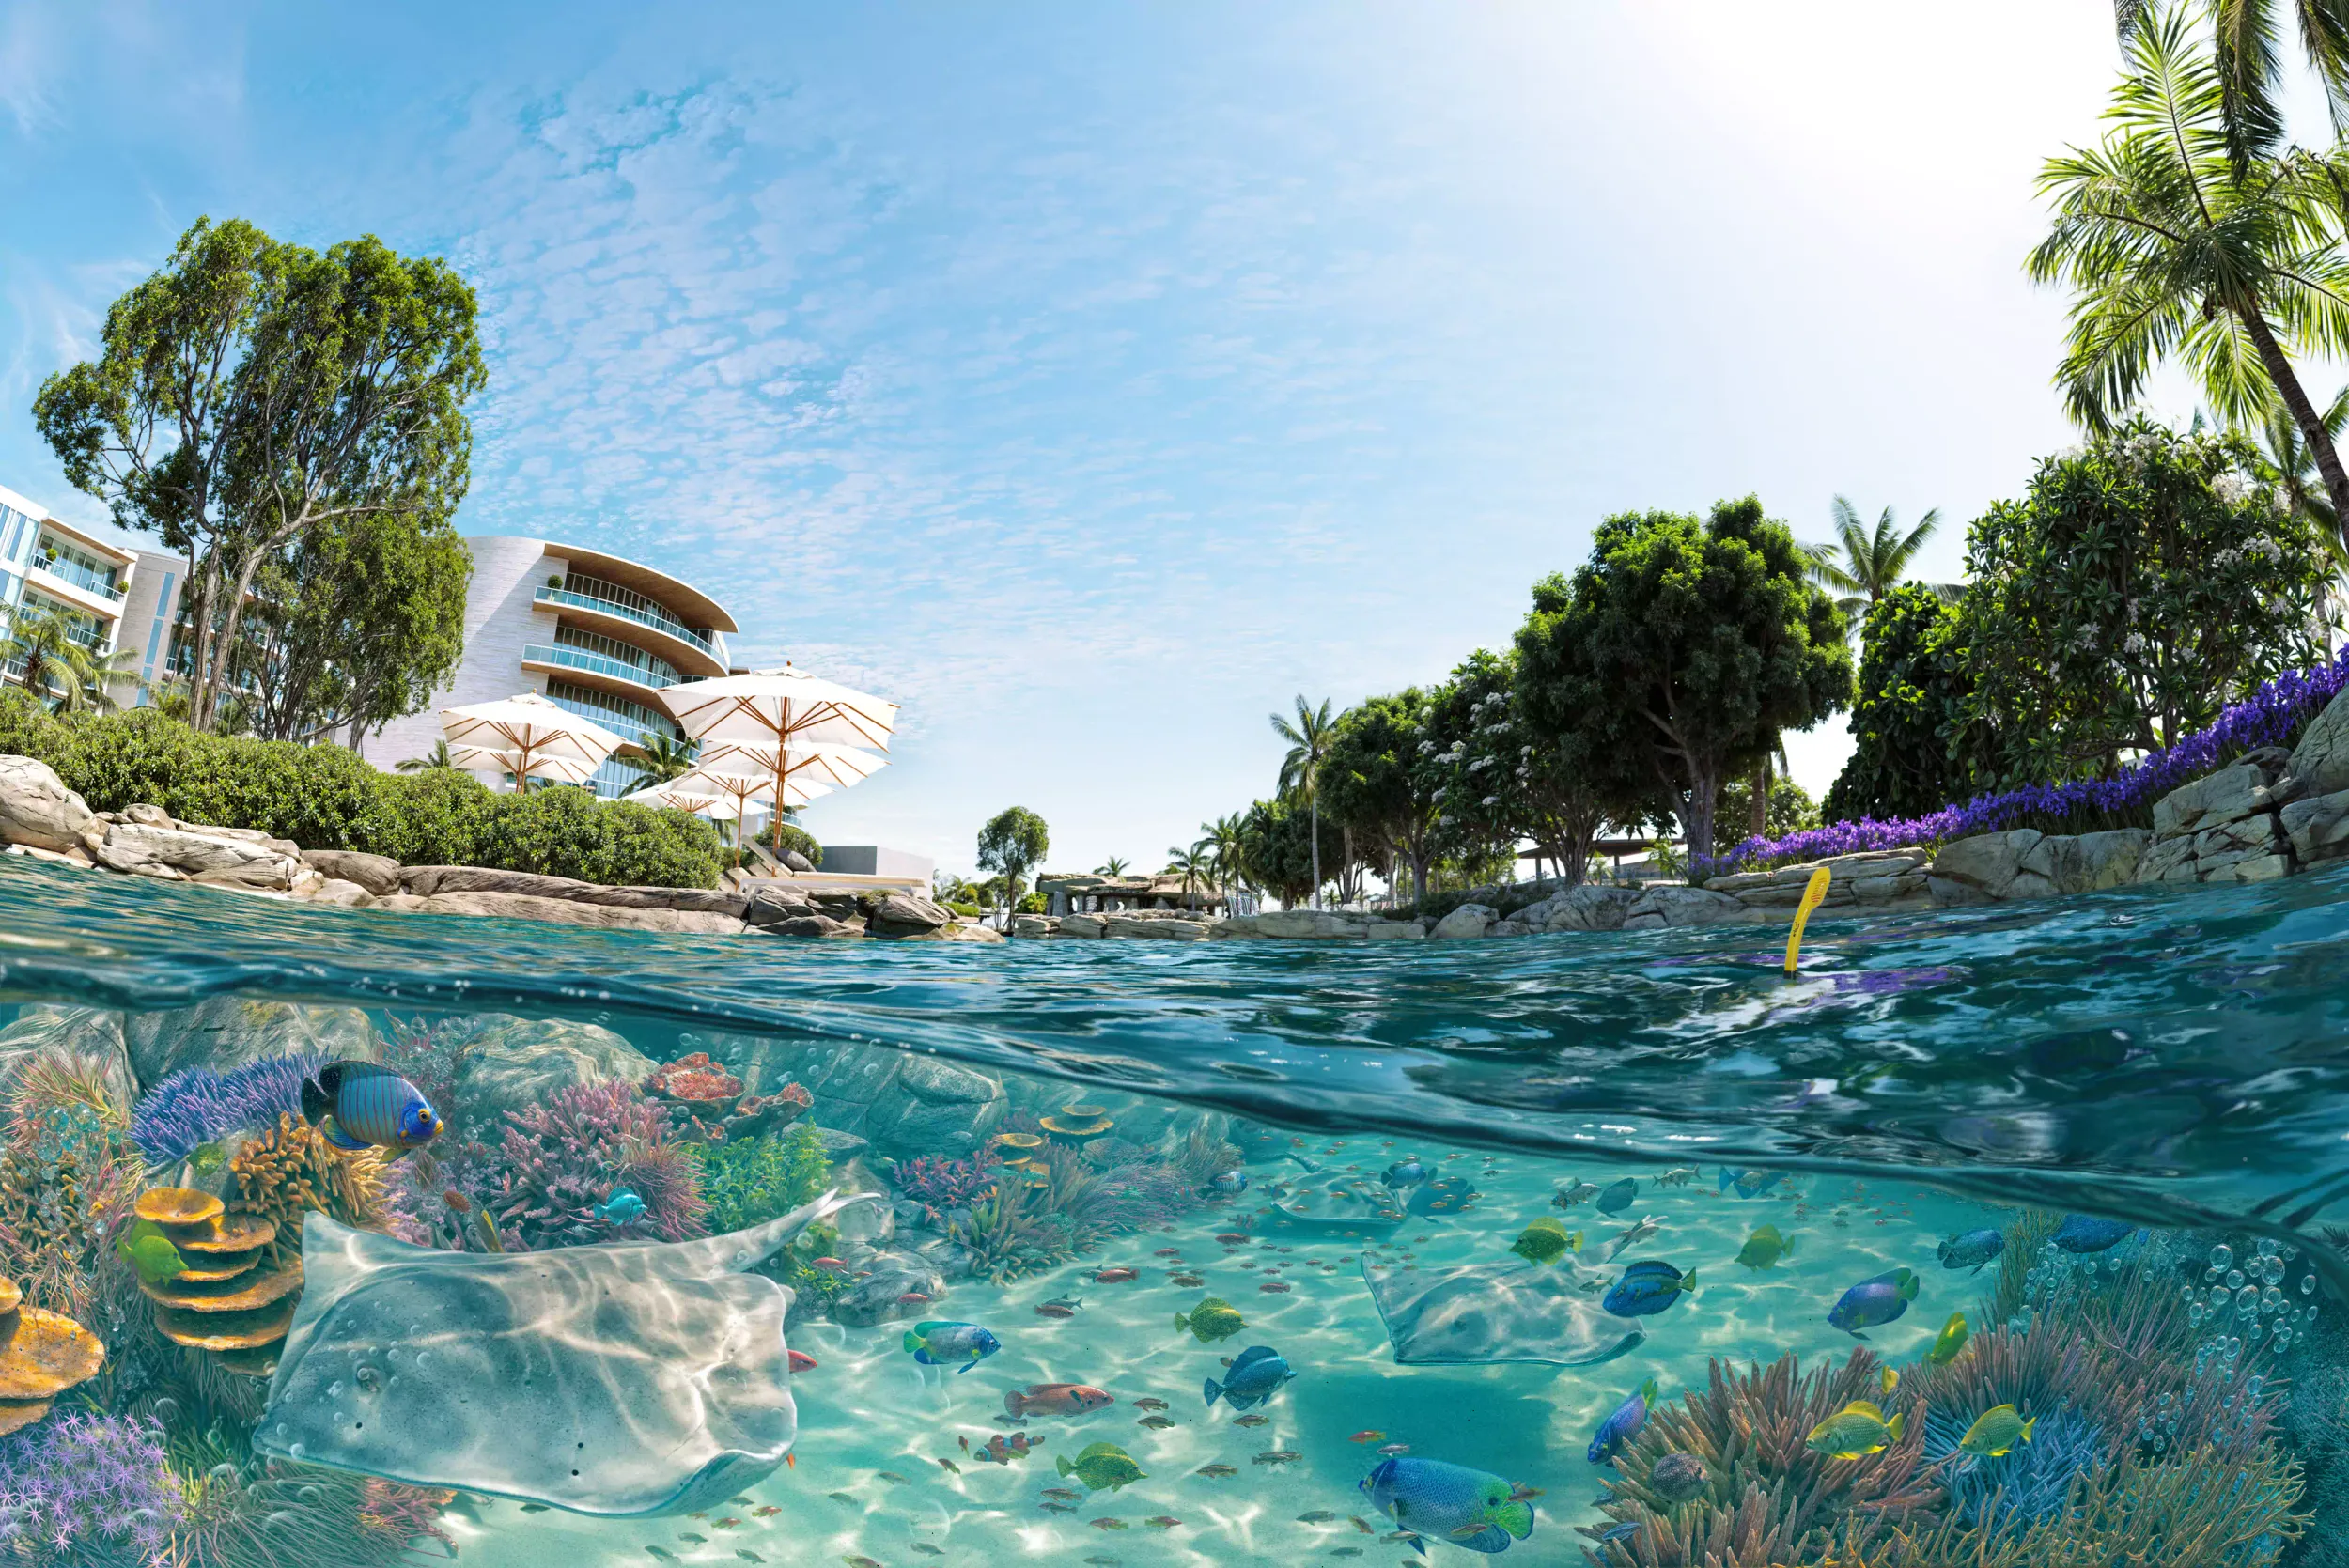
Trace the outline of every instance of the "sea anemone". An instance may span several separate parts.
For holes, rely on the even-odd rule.
[[[131,1134],[151,1169],[161,1172],[189,1157],[199,1146],[216,1141],[232,1133],[270,1128],[283,1116],[302,1116],[302,1084],[315,1078],[325,1059],[313,1053],[257,1059],[222,1074],[204,1067],[187,1067],[170,1074],[140,1099],[132,1115]]]
[[[966,1206],[991,1189],[993,1184],[974,1161],[944,1157],[926,1156],[896,1165],[893,1175],[899,1191],[906,1198],[938,1211]]]
[[[185,1499],[184,1515],[170,1538],[169,1555],[156,1559],[191,1568],[389,1568],[411,1560],[410,1543],[434,1538],[454,1557],[455,1544],[438,1524],[438,1516],[454,1495],[272,1460],[251,1460],[241,1466],[225,1460],[207,1470],[179,1467],[179,1483]]]
[[[165,1467],[162,1426],[150,1420],[75,1411],[0,1440],[0,1560],[36,1563],[161,1560],[170,1532],[181,1515],[181,1500]]]

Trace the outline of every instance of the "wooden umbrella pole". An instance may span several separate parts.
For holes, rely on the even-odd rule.
[[[770,823],[773,852],[779,866],[783,863],[781,834],[786,743],[789,727],[790,703],[788,697],[781,700],[776,738],[776,753],[774,762],[774,795],[770,809]]]

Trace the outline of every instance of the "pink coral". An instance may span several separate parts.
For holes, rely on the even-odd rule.
[[[646,1206],[630,1230],[674,1242],[707,1234],[707,1209],[691,1162],[683,1158],[672,1133],[668,1111],[624,1080],[609,1080],[562,1089],[548,1103],[506,1112],[508,1123],[495,1158],[503,1169],[486,1205],[502,1228],[511,1228],[529,1247],[572,1245],[607,1239],[613,1228],[593,1212],[622,1187],[636,1192]]]
[[[645,1092],[654,1095],[705,1106],[733,1100],[742,1094],[744,1083],[700,1050],[660,1067],[645,1081]]]

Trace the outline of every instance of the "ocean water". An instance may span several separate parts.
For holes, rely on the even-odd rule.
[[[182,1018],[216,998],[364,1009],[381,1026],[515,1017],[597,1024],[662,1063],[696,1046],[789,1064],[796,1079],[908,1052],[977,1069],[1003,1083],[1012,1113],[1105,1104],[1143,1157],[1174,1158],[1192,1135],[1228,1141],[1247,1187],[943,1293],[875,1326],[795,1320],[787,1339],[819,1364],[794,1378],[794,1464],[679,1515],[605,1519],[461,1489],[440,1523],[463,1560],[529,1568],[655,1562],[1172,1564],[1470,1561],[1494,1538],[1434,1501],[1397,1523],[1361,1485],[1385,1462],[1439,1461],[1501,1478],[1532,1523],[1498,1554],[1519,1563],[2332,1563],[2349,1552],[2349,1376],[2340,1338],[2349,1281],[2349,1128],[2341,1085],[2349,876],[1812,924],[1797,976],[1781,970],[1781,929],[1591,935],[1364,950],[1252,943],[796,944],[336,911],[0,862],[0,1020],[58,1005]],[[1465,1362],[1403,1365],[1377,1298],[1449,1290]],[[1859,1398],[1904,1423],[1881,1452],[1841,1461],[1803,1446],[1812,1425]],[[1202,1389],[1248,1347],[1274,1349],[1296,1374],[1246,1420]],[[984,1326],[1002,1347],[966,1372],[914,1361],[906,1329],[930,1318]],[[1828,1319],[1848,1287],[1907,1269],[1914,1297],[1860,1339]],[[1626,1319],[1594,1309],[1642,1260],[1695,1276],[1659,1312]],[[1098,1386],[1114,1403],[1082,1414],[1007,1416],[1004,1392],[1056,1381]],[[2035,1426],[2002,1457],[1952,1450],[1975,1415],[2009,1402]],[[1657,1390],[1620,1462],[1587,1457],[1600,1424],[1649,1378]],[[1112,1443],[1141,1476],[1098,1491],[1055,1463]],[[1705,1492],[1663,1501],[1647,1477],[1665,1452],[1694,1454]],[[1563,1261],[1530,1262],[1511,1246],[1543,1219],[1580,1236]],[[2049,1241],[2064,1218],[2123,1221],[2123,1240],[2080,1251]],[[1944,1265],[1943,1239],[1990,1229],[2008,1244],[1985,1267]],[[1214,1341],[1174,1324],[1213,1296],[1245,1323]],[[1826,1392],[1738,1383],[1789,1358]],[[848,1278],[907,1235],[838,1242]],[[1945,1368],[1923,1359],[1955,1312],[1972,1340]],[[1765,1224],[1790,1244],[1766,1268],[1738,1259]],[[843,1173],[902,1199],[874,1150]],[[1017,1433],[1036,1446],[992,1464],[987,1445]],[[1585,1189],[1637,1184],[1610,1215]],[[814,1122],[841,1118],[819,1081]],[[228,1461],[270,1470],[227,1435]],[[1594,1365],[1595,1343],[1640,1337]]]

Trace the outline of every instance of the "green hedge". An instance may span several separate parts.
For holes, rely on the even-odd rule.
[[[382,773],[348,749],[204,735],[150,708],[102,716],[52,717],[16,689],[0,689],[0,754],[24,754],[45,761],[97,811],[119,811],[134,803],[153,803],[183,821],[262,831],[313,849],[346,849],[384,855],[409,864],[462,864],[571,877],[613,885],[716,886],[722,862],[717,832],[708,823],[681,812],[597,800],[584,789],[556,788],[499,795],[467,773],[443,768],[405,775]]]

